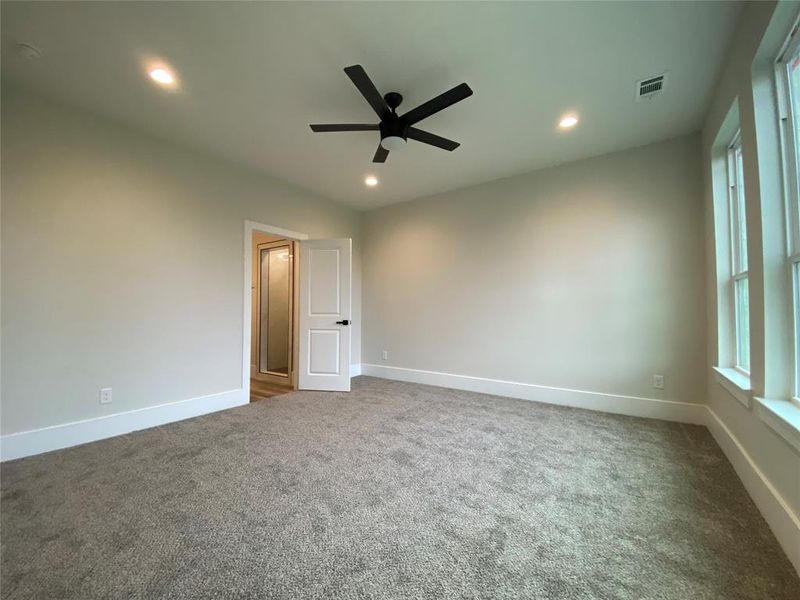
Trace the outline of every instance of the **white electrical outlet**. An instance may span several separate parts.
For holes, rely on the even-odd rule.
[[[387,359],[388,361],[388,352],[387,350],[383,350],[382,353],[382,360],[386,361]]]
[[[100,389],[99,396],[99,400],[100,404],[107,404],[112,402],[112,388],[104,388]]]
[[[664,389],[664,376],[662,375],[656,374],[654,375],[653,376],[653,388],[658,389]]]

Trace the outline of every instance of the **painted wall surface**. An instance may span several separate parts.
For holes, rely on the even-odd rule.
[[[782,268],[777,264],[785,247],[783,238],[781,165],[772,65],[800,7],[797,3],[760,2],[746,5],[703,129],[703,166],[705,178],[704,199],[706,216],[708,316],[708,344],[706,362],[707,395],[712,409],[738,439],[753,462],[780,494],[797,518],[800,513],[800,456],[759,418],[754,406],[746,408],[721,386],[711,366],[730,366],[730,324],[725,309],[725,264],[716,264],[717,244],[727,243],[726,223],[717,218],[715,228],[714,186],[724,185],[724,171],[717,170],[717,182],[712,176],[712,165],[718,162],[729,133],[720,129],[731,126],[728,116],[738,108],[738,124],[741,128],[745,186],[749,276],[751,377],[753,396],[788,399],[790,380],[786,358],[790,354],[788,292]]]
[[[367,212],[364,224],[364,362],[590,391],[692,402],[704,401],[705,303],[704,292],[702,179],[699,136],[689,136]],[[665,375],[665,390],[653,389],[653,374]],[[389,361],[380,360],[384,348]]]
[[[303,232],[314,238],[351,237],[354,243],[353,336],[352,363],[360,363],[360,213],[264,175],[139,133],[83,112],[3,84],[2,106],[2,431],[3,435],[242,388],[243,233],[245,219]],[[113,387],[113,404],[99,405],[98,389]]]

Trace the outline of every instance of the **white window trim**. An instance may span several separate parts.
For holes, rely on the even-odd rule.
[[[741,241],[739,227],[746,224],[745,214],[740,214],[739,199],[739,189],[743,182],[739,181],[738,165],[736,161],[736,152],[741,153],[741,131],[738,130],[728,146],[727,155],[726,184],[728,193],[728,205],[730,244],[729,252],[730,256],[731,279],[729,286],[731,318],[733,325],[733,368],[749,379],[750,373],[748,369],[741,365],[742,347],[740,320],[736,290],[737,281],[747,280],[749,285],[748,269],[741,266],[747,266],[747,248],[741,248]],[[750,348],[748,347],[748,362],[750,362]],[[747,321],[749,329],[749,315],[747,315]]]
[[[735,399],[746,408],[751,408],[752,390],[750,376],[735,368],[713,367],[716,375],[717,382]]]
[[[776,59],[774,70],[778,107],[784,199],[787,280],[790,296],[789,301],[792,308],[792,379],[790,383],[792,394],[790,401],[794,407],[800,407],[800,339],[797,339],[798,323],[800,319],[800,213],[800,180],[800,163],[796,154],[797,146],[791,106],[791,92],[789,76],[788,61],[800,46],[800,21],[797,21],[792,31]],[[800,118],[800,114],[793,117]]]
[[[759,416],[762,421],[800,453],[800,407],[791,401],[783,400],[774,400],[757,397],[755,399]]]
[[[797,194],[800,187],[797,180],[798,158],[795,154],[795,133],[791,122],[790,89],[789,77],[786,60],[788,56],[794,53],[800,44],[800,27],[795,26],[788,40],[779,54],[775,64],[775,78],[778,103],[778,111],[780,122],[780,135],[784,192],[785,212],[788,217],[786,224],[787,256],[800,256],[800,215],[797,214],[798,210]]]

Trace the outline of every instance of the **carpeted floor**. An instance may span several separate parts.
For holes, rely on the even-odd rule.
[[[800,581],[733,471],[705,428],[618,416],[364,377],[355,380],[352,394],[296,392],[224,412],[2,465],[0,592],[3,598],[59,599],[324,598],[703,600],[798,600]]]

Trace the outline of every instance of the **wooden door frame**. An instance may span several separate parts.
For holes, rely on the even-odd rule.
[[[243,308],[242,363],[242,388],[244,392],[244,398],[250,398],[250,377],[252,330],[252,305],[253,235],[256,231],[289,239],[296,242],[310,239],[307,234],[249,220],[244,220],[243,250],[244,263]],[[298,277],[300,244],[295,244],[295,279],[299,281]],[[297,341],[297,313],[295,312],[293,338]],[[298,348],[299,344],[295,343],[293,361],[297,366]],[[292,385],[296,388],[297,369],[295,367]],[[295,311],[298,305],[296,294],[295,296]],[[295,295],[299,286],[295,285]]]
[[[256,328],[258,332],[255,347],[257,348],[256,357],[256,371],[251,373],[251,377],[261,380],[284,385],[289,385],[296,389],[296,368],[297,358],[295,352],[297,332],[296,328],[297,312],[297,287],[296,280],[299,266],[295,258],[297,245],[296,241],[288,238],[255,244],[254,253],[254,260],[258,259],[258,268],[252,269],[258,273],[257,282],[254,287],[258,309],[254,311],[257,316],[258,323]],[[289,258],[289,305],[290,321],[288,335],[288,362],[286,375],[261,371],[261,343],[262,311],[261,307],[262,297],[262,275],[261,254],[263,250],[273,248],[288,248]],[[251,322],[251,336],[253,327]]]

